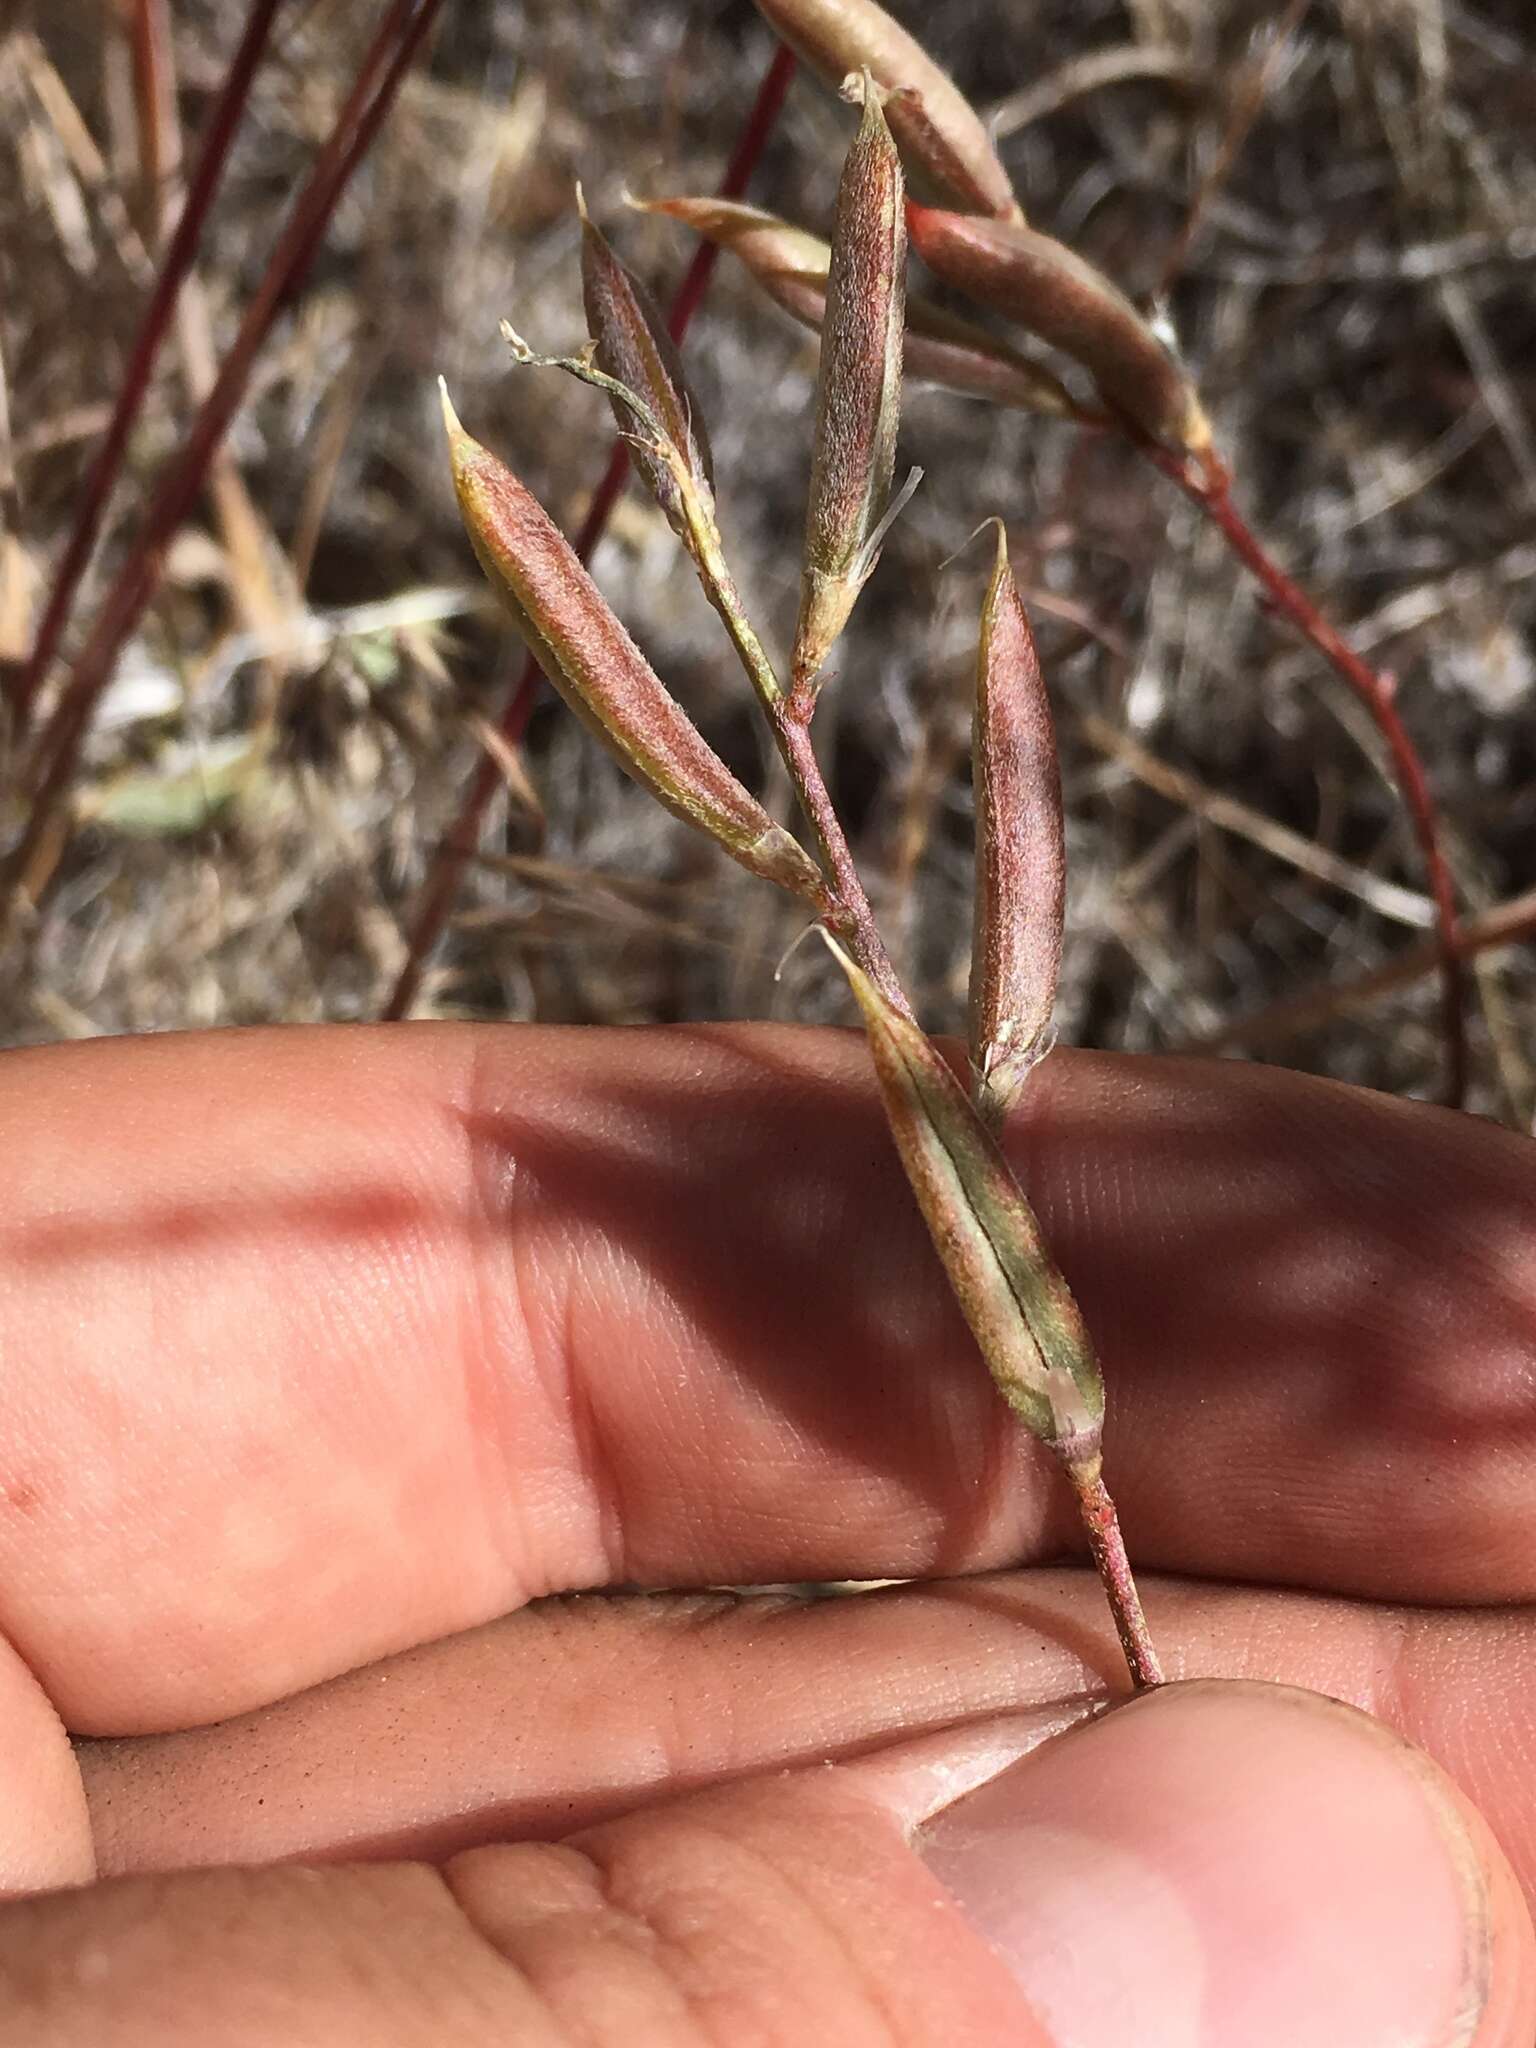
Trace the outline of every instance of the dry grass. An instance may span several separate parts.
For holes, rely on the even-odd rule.
[[[411,83],[260,370],[220,486],[171,555],[164,593],[125,660],[90,747],[79,829],[0,992],[0,1036],[11,1043],[101,1031],[376,1014],[401,956],[400,922],[504,687],[510,654],[461,537],[440,445],[432,373],[446,371],[464,419],[572,524],[603,463],[608,427],[598,399],[547,373],[507,371],[500,316],[546,348],[580,339],[573,177],[633,264],[665,288],[689,253],[677,229],[621,210],[621,193],[708,189],[770,49],[751,9],[598,0],[473,8],[450,1],[428,70]],[[1273,8],[1188,0],[990,2],[941,12],[935,47],[983,104],[1008,101],[1006,155],[1034,221],[1078,244],[1136,294],[1170,286],[1172,310],[1257,524],[1358,644],[1390,666],[1444,808],[1465,903],[1475,913],[1529,888],[1536,819],[1532,628],[1536,607],[1535,164],[1526,103],[1536,30],[1490,0],[1349,0],[1297,9],[1283,45],[1255,34]],[[1061,1036],[1136,1049],[1188,1046],[1323,978],[1346,978],[1421,940],[1428,916],[1411,839],[1353,701],[1265,619],[1217,543],[1129,451],[922,389],[911,393],[901,455],[928,472],[846,637],[818,731],[885,930],[928,1024],[960,1024],[969,950],[969,693],[985,548],[945,564],[987,513],[1006,516],[1058,705],[1072,863]],[[774,979],[795,914],[655,810],[554,706],[535,718],[525,762],[541,804],[500,807],[421,1007],[437,1014],[615,1020],[751,1014],[852,1020],[835,968],[806,948]],[[37,582],[57,555],[142,294],[154,234],[121,46],[92,11],[36,7],[0,32],[0,340],[7,408],[0,416],[0,661],[25,652]],[[814,347],[724,265],[688,349],[715,446],[727,538],[750,607],[780,650],[794,627]],[[348,83],[369,10],[321,0],[289,8],[215,215],[197,280],[215,346],[227,339],[293,186]],[[631,493],[595,563],[608,594],[719,749],[782,806],[733,663],[663,522]],[[1265,1055],[1379,1086],[1428,1093],[1437,1067],[1435,989],[1427,978],[1265,1046]],[[1474,1106],[1529,1126],[1536,1100],[1536,959],[1529,944],[1479,958]],[[753,191],[766,205],[824,226],[850,117],[801,80]],[[116,561],[147,479],[184,429],[199,368],[186,338],[168,348],[101,559]],[[182,117],[193,134],[242,20],[235,0],[176,6]]]

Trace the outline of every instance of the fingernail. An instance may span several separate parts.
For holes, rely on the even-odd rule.
[[[1058,2048],[1103,2048],[1133,2040],[1145,2048],[1292,2048],[1312,2043],[1364,2048],[1483,2048],[1529,2037],[1531,1934],[1522,1899],[1490,1836],[1432,1764],[1366,1715],[1289,1687],[1211,1682],[1166,1686],[1063,1736],[950,1806],[917,1833],[918,1853],[1013,1973]]]

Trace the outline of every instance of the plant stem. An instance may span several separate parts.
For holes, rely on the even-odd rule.
[[[813,831],[833,893],[834,902],[825,920],[847,945],[857,963],[902,1015],[911,1018],[912,1012],[877,929],[873,913],[826,785],[811,739],[809,718],[796,713],[782,696],[767,707],[774,737],[795,789],[802,810]]]
[[[254,360],[278,316],[314,258],[336,204],[371,142],[440,7],[442,0],[394,0],[364,56],[351,92],[311,169],[217,378],[169,471],[162,479],[51,720],[36,740],[25,779],[32,800],[23,834],[6,861],[0,892],[0,937],[16,910],[23,888],[29,886],[35,857],[55,843],[54,821],[67,796],[92,712],[113,671],[120,647],[139,620],[157,588],[165,549],[198,498],[211,461],[245,392]]]
[[[451,827],[435,851],[408,931],[406,958],[381,1014],[385,1021],[399,1021],[409,1014],[418,994],[426,963],[448,920],[467,864],[474,857],[485,811],[503,779],[495,759],[486,752],[480,758]],[[718,188],[722,198],[738,198],[746,188],[775,124],[796,67],[795,54],[780,43],[769,65]],[[626,443],[618,438],[573,544],[579,559],[586,561],[604,532],[629,468]],[[667,329],[674,342],[681,343],[702,300],[720,253],[715,243],[700,242],[667,310]],[[500,736],[514,747],[521,742],[543,677],[532,656],[525,658],[500,720]]]
[[[156,358],[174,316],[181,288],[188,274],[274,18],[282,0],[253,0],[243,35],[220,87],[179,219],[163,257],[119,383],[108,427],[83,485],[78,510],[27,660],[11,687],[13,738],[21,739],[37,695],[67,627],[80,581],[95,545],[107,505],[148,387]]]
[[[1062,1466],[1072,1486],[1097,1572],[1108,1600],[1135,1689],[1147,1690],[1164,1682],[1164,1674],[1147,1625],[1122,1536],[1116,1509],[1103,1481],[1100,1453],[1096,1450],[1087,1455],[1068,1453],[1062,1456]]]
[[[1144,456],[1177,485],[1219,532],[1233,554],[1259,583],[1273,609],[1288,620],[1352,690],[1370,714],[1390,754],[1398,790],[1409,812],[1436,910],[1437,953],[1441,982],[1441,1023],[1446,1065],[1443,1097],[1450,1106],[1459,1106],[1465,1096],[1467,1069],[1464,987],[1455,887],[1441,843],[1438,815],[1419,753],[1396,709],[1393,679],[1369,666],[1348,644],[1296,582],[1277,564],[1234,504],[1229,476],[1220,464],[1173,453],[1138,433],[1133,437]]]

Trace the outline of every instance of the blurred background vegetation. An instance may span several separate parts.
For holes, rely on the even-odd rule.
[[[624,195],[711,190],[773,50],[747,0],[452,0],[264,354],[208,492],[166,556],[164,584],[98,710],[75,792],[75,818],[0,977],[0,1038],[12,1044],[111,1031],[378,1015],[401,964],[414,899],[519,663],[464,542],[446,478],[433,378],[445,372],[467,426],[515,465],[569,531],[603,468],[612,430],[598,398],[551,373],[509,369],[499,319],[551,350],[581,341],[574,179],[628,261],[665,296],[692,252],[681,229],[625,210]],[[1253,522],[1363,652],[1389,666],[1441,803],[1465,909],[1474,916],[1531,889],[1536,841],[1536,291],[1535,22],[1524,0],[948,0],[891,0],[988,113],[1032,220],[1081,248],[1142,302],[1164,297]],[[1349,1001],[1348,983],[1423,946],[1431,918],[1413,842],[1359,706],[1282,627],[1184,503],[1127,450],[1056,424],[913,388],[901,456],[927,473],[840,648],[817,734],[892,950],[930,1028],[960,1024],[969,951],[969,698],[985,548],[964,546],[981,519],[1004,515],[1057,702],[1072,870],[1059,1033],[1068,1042],[1146,1050],[1220,1046],[1395,1090],[1434,1092],[1440,1040],[1431,974]],[[492,812],[414,1014],[603,1022],[730,1016],[851,1021],[839,976],[817,947],[794,952],[795,910],[657,811],[556,704],[542,706]],[[22,661],[152,276],[178,168],[147,156],[127,5],[23,3],[0,9],[0,674]],[[295,0],[282,13],[74,621],[75,647],[269,255],[284,209],[347,89],[378,9],[348,0]],[[781,650],[794,619],[815,345],[722,264],[686,350],[713,439],[728,546],[757,623]],[[631,486],[594,561],[608,596],[719,750],[788,817],[744,684],[665,524]],[[1529,1128],[1536,1103],[1536,958],[1529,939],[1477,955],[1471,1019],[1475,1107]],[[750,196],[824,230],[851,117],[814,79],[796,79]],[[166,135],[194,144],[245,18],[239,0],[171,0]],[[10,754],[2,826],[20,829]]]

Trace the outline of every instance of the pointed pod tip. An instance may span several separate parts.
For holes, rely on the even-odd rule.
[[[825,923],[817,923],[814,927],[843,972],[860,1010],[871,1019],[877,1018],[889,1008],[875,985]]]
[[[446,434],[451,442],[468,438],[451,400],[445,376],[439,374],[438,385],[443,418]]]
[[[850,956],[830,929],[824,924],[819,923],[812,927],[842,968],[851,976],[858,971]]]
[[[574,192],[575,202],[579,218],[583,226],[590,225],[590,215],[585,199],[583,184],[581,179],[577,178],[574,182]]]
[[[990,610],[998,601],[1002,593],[1010,586],[1014,587],[1007,529],[1001,517],[994,516],[988,523],[995,528],[995,550],[985,607]]]

